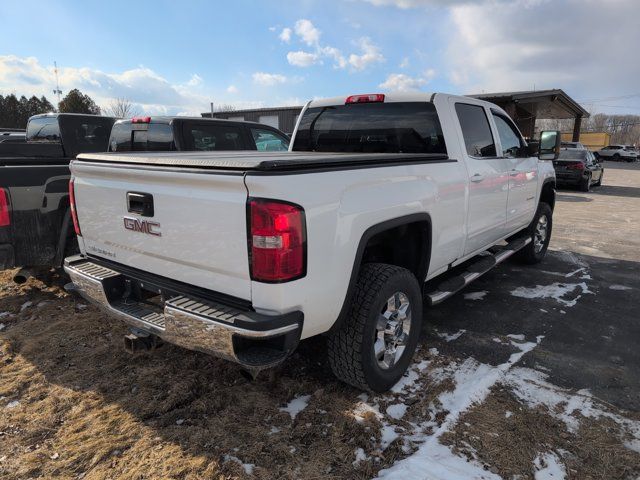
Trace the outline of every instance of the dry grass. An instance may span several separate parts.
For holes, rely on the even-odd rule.
[[[228,455],[256,465],[255,478],[368,478],[402,454],[392,446],[384,455],[375,452],[375,439],[379,437],[379,423],[373,418],[359,424],[350,413],[360,393],[335,381],[324,362],[322,340],[307,342],[272,379],[267,374],[249,383],[233,364],[168,345],[152,355],[130,356],[120,348],[126,327],[67,294],[58,285],[49,287],[34,279],[17,288],[9,282],[11,272],[0,273],[0,312],[8,311],[15,315],[1,319],[7,329],[0,333],[0,463],[0,478],[54,477],[63,478],[245,478],[241,464],[224,460]],[[314,394],[307,408],[292,421],[288,413],[278,410],[297,394]],[[354,467],[355,451],[359,447],[373,458]],[[20,402],[15,408],[5,408],[14,399]],[[29,300],[34,305],[20,309]]]
[[[609,419],[580,418],[580,429],[574,434],[568,432],[564,423],[542,408],[529,409],[518,401],[508,390],[497,385],[485,401],[461,416],[455,429],[443,435],[443,443],[452,446],[455,451],[492,467],[488,469],[506,478],[534,479],[533,461],[539,453],[554,452],[561,455],[567,471],[567,480],[593,480],[636,479],[640,473],[640,455],[624,447],[620,437],[620,427]],[[508,419],[505,415],[507,411],[513,412]]]

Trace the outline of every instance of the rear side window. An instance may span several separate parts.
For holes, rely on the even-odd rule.
[[[429,153],[446,154],[446,148],[441,127],[434,105],[426,102],[396,102],[392,103],[367,103],[308,108],[301,119],[296,134],[293,150],[300,151],[384,153]]]
[[[483,107],[469,104],[456,103],[455,108],[461,127],[465,143],[467,154],[474,157],[496,157],[496,148],[487,116]]]
[[[28,123],[26,137],[28,141],[37,142],[45,142],[60,143],[60,130],[57,117],[40,117],[31,119]]]
[[[289,142],[287,138],[267,129],[255,128],[251,128],[251,133],[257,149],[259,151],[287,151],[289,146]]]
[[[184,142],[185,150],[196,151],[237,150],[242,150],[246,148],[243,142],[241,128],[233,126],[219,125],[207,125],[203,124],[197,125],[184,124],[183,129]]]

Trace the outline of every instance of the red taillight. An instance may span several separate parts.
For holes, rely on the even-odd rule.
[[[580,162],[576,162],[578,163],[573,163],[566,166],[567,169],[582,170],[586,169],[585,168],[584,164]]]
[[[306,229],[304,211],[300,206],[275,200],[261,199],[249,199],[249,247],[251,276],[253,280],[267,282],[281,282],[296,279],[305,275],[306,247]]]
[[[385,98],[385,94],[364,94],[362,95],[353,95],[346,98],[345,104],[366,103],[377,103],[384,102]]]
[[[145,116],[147,117],[133,117],[132,119],[132,123],[150,123],[151,121],[151,117],[149,116]]]
[[[9,208],[9,204],[8,193],[4,188],[0,188],[0,227],[8,226],[10,225]]]
[[[75,198],[74,183],[74,179],[72,178],[69,183],[69,193],[70,209],[76,235],[81,237],[81,233],[77,216]]]

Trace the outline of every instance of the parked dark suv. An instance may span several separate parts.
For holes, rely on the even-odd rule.
[[[139,151],[200,151],[233,150],[287,151],[290,139],[282,132],[270,126],[252,122],[186,117],[153,117],[138,117],[117,121],[111,130],[108,151],[112,152]]]
[[[592,152],[588,150],[572,149],[562,149],[557,160],[553,162],[556,175],[556,181],[558,185],[569,185],[578,187],[583,191],[589,191],[592,185],[599,186],[602,184],[604,169],[601,163],[597,160]]]

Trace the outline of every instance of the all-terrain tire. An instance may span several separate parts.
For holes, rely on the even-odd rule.
[[[416,278],[409,270],[393,265],[378,263],[370,263],[362,266],[357,280],[348,315],[334,332],[328,337],[328,354],[329,362],[334,373],[339,379],[357,388],[375,392],[384,392],[393,386],[402,376],[410,364],[418,342],[422,320],[422,299],[421,290]],[[387,302],[397,292],[401,292],[409,299],[411,311],[411,324],[404,352],[392,367],[385,369],[381,368],[374,353],[374,345],[376,338],[376,326],[379,317]]]
[[[542,261],[546,254],[550,240],[552,231],[552,211],[549,205],[543,202],[540,202],[533,220],[527,229],[528,234],[531,236],[532,240],[528,245],[523,248],[516,254],[516,258],[521,262],[527,264],[536,264]],[[541,217],[546,217],[546,235],[541,249],[536,249],[536,230],[539,225]]]

